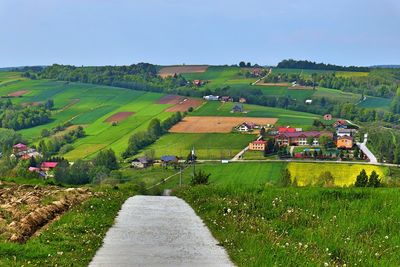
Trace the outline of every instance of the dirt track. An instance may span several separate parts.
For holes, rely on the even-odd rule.
[[[227,133],[231,132],[233,128],[244,122],[255,123],[260,125],[275,124],[278,119],[274,118],[265,118],[243,117],[230,117],[196,116],[190,116],[184,118],[181,122],[175,125],[171,128],[170,132],[179,133]]]

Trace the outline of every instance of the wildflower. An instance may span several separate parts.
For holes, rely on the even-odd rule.
[[[289,243],[287,242],[286,241],[285,246],[289,246]]]
[[[324,266],[328,266],[330,265],[326,262],[325,261]]]
[[[307,249],[308,247],[307,243],[306,245],[305,243],[304,248]]]
[[[300,241],[298,244],[301,248],[302,244]]]
[[[377,251],[375,254],[376,257],[379,257],[379,253]]]
[[[386,239],[390,238],[386,235],[385,238]]]
[[[230,207],[229,209],[228,207],[227,212],[230,213],[231,211]]]

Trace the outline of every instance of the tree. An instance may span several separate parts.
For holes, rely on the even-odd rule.
[[[280,183],[280,186],[284,187],[288,187],[292,185],[291,176],[291,175],[290,171],[286,168],[282,171],[281,175],[279,185]]]
[[[160,121],[159,119],[153,119],[150,123],[148,127],[148,132],[149,134],[154,136],[157,137],[161,136],[163,132]]]
[[[321,173],[318,179],[317,185],[327,187],[333,187],[335,184],[334,178],[331,172],[327,171]]]
[[[243,61],[242,60],[239,64],[239,67],[244,68],[242,67],[246,67],[246,63]]]
[[[313,145],[314,139],[314,137],[312,136],[308,136],[307,139],[307,144],[309,145]]]
[[[50,131],[47,129],[43,129],[41,132],[41,136],[43,137],[47,137],[50,136]]]
[[[375,171],[376,170],[372,171],[368,181],[368,185],[366,186],[371,187],[380,187],[381,183],[381,179],[380,181],[379,176]]]
[[[321,135],[319,138],[319,144],[326,149],[330,147],[332,143],[332,139],[329,137],[325,135]]]
[[[211,175],[212,174],[207,174],[202,170],[200,170],[196,172],[195,173],[191,180],[191,185],[194,186],[194,185],[207,184],[209,183],[209,178]]]
[[[266,131],[264,127],[263,126],[260,130],[260,136],[264,137],[266,133]]]
[[[368,183],[368,176],[365,170],[366,169],[362,169],[362,170],[358,176],[357,176],[355,184],[356,187],[366,187]]]
[[[93,160],[93,165],[99,167],[99,166],[103,166],[109,170],[109,171],[113,170],[117,170],[119,167],[117,159],[115,154],[113,150],[111,149],[107,149],[109,150],[103,150],[99,152]]]

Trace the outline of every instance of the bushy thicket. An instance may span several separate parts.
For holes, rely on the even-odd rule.
[[[73,143],[76,139],[81,138],[85,136],[85,133],[83,127],[79,126],[76,129],[72,130],[65,134],[61,136],[53,137],[46,141],[42,139],[39,143],[38,148],[39,151],[46,157],[53,155],[60,151],[61,148],[66,145],[69,144]]]

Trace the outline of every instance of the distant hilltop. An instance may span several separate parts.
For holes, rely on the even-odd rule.
[[[400,68],[400,65],[373,65],[375,66],[371,66],[371,68]]]

